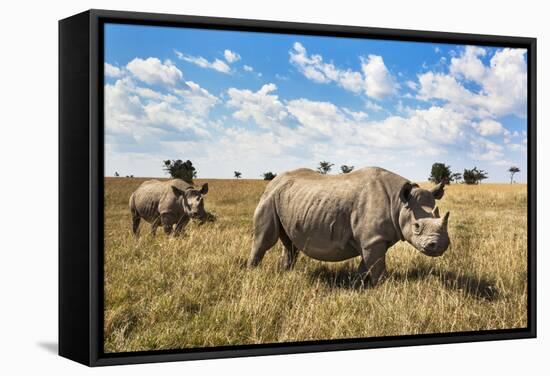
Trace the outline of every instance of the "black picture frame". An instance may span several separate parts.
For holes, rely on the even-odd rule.
[[[536,38],[453,33],[270,21],[99,10],[90,10],[59,21],[59,355],[90,366],[249,356],[360,349],[528,338],[536,338]],[[412,335],[390,337],[282,343],[157,351],[104,354],[103,349],[103,84],[103,24],[114,23],[167,26],[312,35],[320,35],[391,40],[470,44],[491,46],[525,48],[527,52],[528,72],[528,112],[527,116],[528,164],[528,328],[455,333]]]

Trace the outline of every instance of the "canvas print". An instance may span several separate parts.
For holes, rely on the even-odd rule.
[[[507,47],[419,42],[106,23],[103,35],[104,162],[103,347],[105,353],[197,348],[484,331],[527,327],[527,50]]]

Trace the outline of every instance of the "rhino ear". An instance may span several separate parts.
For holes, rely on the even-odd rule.
[[[176,197],[182,196],[186,193],[185,192],[174,186],[171,186],[172,190]]]
[[[430,190],[434,198],[434,199],[439,200],[443,197],[444,193],[444,189],[445,183],[442,181]]]
[[[414,188],[414,185],[409,182],[406,182],[402,187],[400,193],[400,198],[403,203],[407,206],[411,197],[411,193],[413,188]]]
[[[208,187],[208,183],[204,183],[201,188],[200,193],[203,195],[207,194],[209,189]]]

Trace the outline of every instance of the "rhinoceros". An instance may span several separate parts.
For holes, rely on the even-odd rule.
[[[399,175],[378,167],[367,167],[350,173],[338,175],[324,175],[309,169],[299,169],[281,174],[268,184],[254,213],[253,242],[248,267],[255,267],[260,263],[266,251],[275,245],[279,238],[283,244],[282,268],[289,269],[293,267],[299,250],[308,256],[317,260],[334,262],[362,256],[359,273],[368,285],[374,286],[386,276],[385,257],[388,248],[400,240],[408,242],[421,252],[429,256],[441,256],[450,244],[447,228],[449,211],[441,218],[434,200],[440,200],[444,194],[444,182],[429,189],[423,189]]]
[[[208,190],[208,183],[204,183],[201,187],[196,187],[180,179],[173,179],[166,181],[153,180],[144,181],[130,197],[129,204],[132,217],[132,229],[134,234],[138,236],[138,231],[141,218],[151,223],[151,233],[155,236],[158,225],[162,225],[166,234],[170,235],[174,229],[174,236],[179,235],[184,227],[192,217],[204,221],[207,215],[204,209],[203,196],[207,194]]]

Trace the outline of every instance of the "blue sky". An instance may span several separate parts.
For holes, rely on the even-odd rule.
[[[516,181],[526,181],[526,140],[527,82],[525,50],[487,47],[343,38],[108,24],[105,29],[105,175],[163,176],[162,159],[191,159],[203,178],[231,178],[236,169],[246,178],[260,178],[265,171],[281,172],[301,167],[315,168],[321,159],[335,163],[333,173],[338,173],[340,165],[384,167],[414,181],[426,181],[433,162],[444,162],[457,172],[476,166],[489,172],[490,182],[509,181],[507,170],[513,164],[521,169]]]

